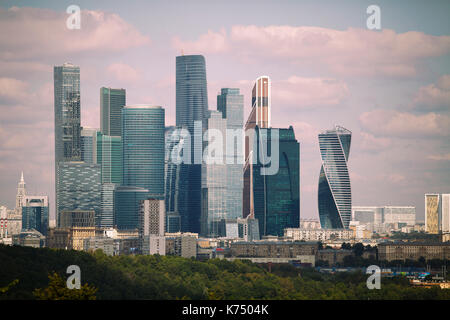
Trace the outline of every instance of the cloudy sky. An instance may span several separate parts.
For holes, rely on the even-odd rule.
[[[301,218],[317,218],[317,183],[321,163],[317,138],[319,132],[339,124],[353,131],[349,162],[354,205],[413,205],[417,207],[418,220],[424,220],[424,192],[450,192],[450,23],[448,17],[450,2],[446,1],[253,1],[195,1],[22,1],[0,1],[0,204],[14,208],[17,183],[23,170],[29,193],[49,195],[54,210],[53,67],[68,61],[81,67],[81,113],[83,126],[99,127],[99,87],[104,86],[127,88],[127,104],[150,104],[163,106],[166,111],[166,125],[175,124],[175,56],[182,54],[202,54],[206,57],[209,109],[216,109],[216,93],[223,87],[238,87],[245,96],[245,119],[250,111],[250,96],[254,79],[263,74],[272,78],[272,126],[279,127],[293,126],[301,147]],[[66,8],[74,3],[82,9],[81,30],[69,30],[66,26]],[[371,3],[381,7],[381,30],[368,30],[366,9]]]

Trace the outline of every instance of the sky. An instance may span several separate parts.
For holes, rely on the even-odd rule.
[[[353,132],[348,164],[351,180],[353,205],[416,205],[417,219],[424,220],[424,193],[450,193],[450,38],[450,1],[233,1],[55,1],[0,1],[0,204],[13,209],[21,171],[23,171],[28,193],[50,195],[51,214],[54,218],[54,131],[53,66],[69,62],[81,66],[81,126],[99,128],[99,89],[103,86],[127,89],[127,104],[163,105],[166,113],[166,126],[175,124],[175,57],[182,54],[203,54],[206,60],[209,109],[216,109],[216,96],[222,87],[239,88],[244,96],[244,120],[249,116],[252,84],[258,76],[269,75],[272,81],[272,126],[283,128],[293,125],[301,150],[300,176],[301,218],[318,218],[317,189],[321,163],[317,134],[338,124]],[[81,29],[72,31],[66,27],[67,9],[71,4],[81,7]],[[369,30],[366,25],[368,5],[377,4],[381,10],[381,30]]]

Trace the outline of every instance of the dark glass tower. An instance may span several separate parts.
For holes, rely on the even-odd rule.
[[[60,190],[58,172],[59,163],[69,161],[81,161],[81,137],[80,114],[80,67],[65,62],[63,65],[54,67],[54,103],[55,157],[55,187],[56,209],[56,218],[58,222],[60,207]]]
[[[121,136],[121,112],[122,108],[126,105],[126,89],[117,89],[102,87],[100,90],[100,111],[101,133],[108,136]]]
[[[334,129],[328,130],[318,135],[322,163],[319,180],[318,193],[318,202],[319,216],[322,228],[348,228],[351,217],[351,191],[349,174],[347,164],[351,141],[351,131],[337,125]]]
[[[298,228],[300,216],[300,199],[299,192],[300,176],[299,171],[300,147],[293,130],[292,126],[287,129],[261,128],[257,126],[255,130],[256,137],[253,149],[253,153],[257,158],[257,163],[253,165],[252,177],[253,197],[254,218],[258,219],[260,235],[269,235],[284,236],[284,228]],[[262,175],[261,170],[264,162],[261,158],[261,147],[268,151],[262,153],[273,154],[272,147],[272,136],[275,130],[278,130],[279,142],[279,154],[278,159],[272,159],[272,162],[278,160],[279,167],[275,175]]]
[[[178,206],[179,213],[181,218],[181,227],[182,231],[186,231],[200,233],[201,201],[201,181],[202,129],[198,130],[198,135],[194,136],[194,131],[195,121],[201,128],[201,124],[206,115],[208,109],[207,86],[205,60],[203,56],[199,55],[176,56],[176,125],[187,129],[191,136],[191,154],[192,164],[180,164],[180,192],[185,192],[185,195],[179,195],[179,199],[186,199],[186,205],[183,204]],[[199,141],[199,143],[194,143],[194,141]]]
[[[122,122],[123,170],[123,185],[148,189],[152,197],[164,199],[164,172],[165,116],[164,109],[159,106],[125,106],[122,110]]]

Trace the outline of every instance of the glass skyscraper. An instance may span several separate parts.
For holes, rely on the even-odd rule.
[[[246,178],[252,180],[251,185],[253,189],[252,204],[251,205],[254,209],[254,218],[258,220],[259,226],[259,231],[261,235],[269,235],[284,236],[284,228],[298,228],[300,217],[300,198],[299,194],[300,176],[299,168],[300,164],[300,146],[296,139],[292,126],[287,129],[265,128],[260,129],[257,125],[255,133],[256,137],[253,152],[257,159],[256,163],[254,164],[251,176]],[[278,130],[278,143],[279,150],[277,159],[272,158],[270,163],[266,166],[262,165],[263,161],[261,154],[267,153],[268,151],[263,152],[259,149],[269,150],[274,157],[272,142],[272,135]],[[273,165],[278,159],[278,170],[276,174],[268,175],[263,175],[261,171],[262,168]]]
[[[181,218],[178,212],[180,184],[180,165],[176,164],[171,158],[174,147],[180,143],[180,136],[174,133],[178,128],[174,126],[170,126],[165,128],[165,165],[164,169],[165,191],[166,225],[166,232],[179,232],[181,229]]]
[[[58,226],[59,224],[59,214],[63,211],[68,211],[79,210],[88,211],[92,210],[95,211],[96,217],[96,222],[100,219],[101,189],[101,181],[100,166],[96,164],[91,164],[83,162],[58,162],[57,176],[58,178],[57,182],[59,193],[57,200],[58,210]]]
[[[228,137],[224,132],[224,137],[226,137],[226,144],[228,147],[225,152],[225,158],[227,174],[226,175],[227,219],[242,218],[243,177],[243,135],[242,137],[243,123],[244,96],[240,94],[240,90],[235,88],[221,88],[221,94],[217,96],[217,110],[221,112],[224,119],[226,119],[226,128],[228,133],[233,133],[232,139],[228,139],[231,135]]]
[[[191,159],[196,163],[190,164],[181,164],[180,169],[180,192],[186,192],[185,196],[181,194],[179,200],[186,199],[187,205],[178,205],[181,220],[181,224],[182,231],[186,231],[200,233],[201,201],[201,161],[202,149],[201,136],[194,136],[194,130],[195,122],[199,120],[200,126],[207,112],[208,108],[206,71],[205,58],[201,55],[183,55],[176,57],[176,125],[187,129],[191,135]],[[198,135],[202,135],[202,130],[199,130]],[[200,143],[194,143],[194,141],[200,141]]]
[[[101,165],[102,183],[114,183],[119,185],[122,184],[123,173],[122,158],[122,140],[120,136],[112,136],[104,135],[100,132],[98,132],[96,142],[97,140],[97,150],[96,154],[97,158],[96,164],[97,163]]]
[[[131,186],[120,186],[115,189],[114,194],[114,225],[120,230],[127,230],[138,229],[139,225],[139,219],[140,201],[144,200],[149,199],[149,190],[147,189]]]
[[[164,199],[164,163],[165,139],[164,135],[165,129],[165,113],[163,108],[159,106],[125,106],[122,110],[122,138],[123,152],[122,156],[123,170],[123,185],[143,188],[149,190],[151,197],[156,198]]]
[[[87,163],[97,163],[97,137],[98,129],[90,128],[83,127],[81,131],[81,160]]]
[[[109,136],[121,136],[121,123],[122,109],[126,104],[126,89],[117,89],[102,87],[100,90],[100,114],[101,130],[102,134]]]
[[[81,158],[81,151],[80,136],[81,132],[80,121],[80,71],[79,67],[66,62],[63,66],[54,66],[54,93],[55,137],[55,164],[61,161],[79,161]]]
[[[59,205],[60,192],[59,187],[58,166],[59,162],[72,161],[81,161],[81,137],[80,114],[80,68],[70,63],[64,63],[63,66],[54,66],[54,128],[55,132],[54,136],[55,140],[55,183],[56,217],[57,221],[60,210]]]
[[[220,146],[222,146],[222,150],[214,150],[215,153],[221,152],[223,158],[219,159],[220,163],[208,163],[208,159],[204,159],[201,166],[202,168],[202,200],[201,207],[202,211],[201,218],[201,234],[204,236],[219,237],[219,223],[222,219],[226,219],[228,214],[227,209],[227,166],[224,160],[226,146],[223,141],[219,141]],[[209,117],[204,120],[203,127],[205,131],[204,136],[203,148],[209,157],[213,151],[208,149],[214,147],[207,142],[215,143],[217,138],[212,132],[218,131],[225,135],[227,119],[223,119],[221,111],[208,111]]]
[[[29,230],[34,229],[40,232],[41,234],[46,235],[49,224],[49,209],[48,196],[25,196],[22,200],[22,230]]]
[[[318,205],[320,222],[322,228],[336,229],[341,228],[348,228],[351,218],[352,205],[351,200],[351,190],[349,174],[347,165],[351,142],[351,132],[343,127],[335,126],[333,130],[328,130],[318,135],[322,164],[319,177],[318,196]]]

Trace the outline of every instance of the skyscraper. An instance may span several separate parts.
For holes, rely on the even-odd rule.
[[[63,66],[54,66],[54,103],[55,157],[55,182],[56,220],[58,221],[60,197],[59,182],[61,180],[58,176],[58,166],[60,162],[73,161],[81,161],[81,137],[80,114],[80,68],[70,63],[64,63]]]
[[[271,79],[267,76],[262,76],[257,78],[253,87],[252,92],[252,109],[247,121],[246,129],[252,127],[253,129],[256,125],[262,128],[269,128],[271,125]]]
[[[180,195],[180,199],[187,199],[187,206],[178,206],[181,219],[182,231],[188,231],[198,233],[200,232],[201,200],[201,164],[202,146],[201,139],[202,130],[197,130],[198,134],[194,136],[194,129],[195,125],[201,125],[208,109],[207,86],[205,60],[203,56],[199,55],[176,56],[176,125],[187,129],[191,136],[191,157],[194,163],[192,164],[182,164],[180,167],[180,191],[187,193],[184,195]]]
[[[78,161],[79,162],[72,161],[74,162],[62,162],[58,163],[57,178],[57,188],[59,191],[59,195],[57,199],[57,204],[58,208],[57,215],[57,224],[59,227],[59,216],[62,211],[82,210],[95,211],[96,221],[98,221],[100,217],[101,191],[101,181],[100,166],[96,164],[91,164]]]
[[[123,185],[143,188],[149,190],[151,197],[160,199],[164,199],[164,147],[165,116],[164,109],[159,106],[125,106],[122,110],[122,114],[123,176]]]
[[[97,137],[98,129],[92,128],[83,127],[81,131],[81,161],[88,163],[97,163]]]
[[[445,233],[450,233],[450,194],[444,194],[434,193],[432,194],[425,194],[425,231],[432,234]]]
[[[226,148],[222,141],[215,141],[219,138],[213,134],[219,132],[225,135],[227,120],[222,118],[222,112],[213,110],[208,111],[209,117],[204,120],[203,127],[205,131],[204,136],[204,144],[203,148],[208,155],[214,153],[217,158],[218,162],[209,161],[213,159],[204,159],[201,165],[202,169],[202,200],[201,207],[202,211],[201,216],[201,234],[204,236],[219,237],[219,222],[223,219],[227,219],[227,166],[224,160]],[[215,150],[214,145],[218,143],[222,150]],[[220,153],[220,159],[217,157]]]
[[[49,224],[49,209],[48,196],[24,196],[22,200],[22,230],[29,230],[34,229],[38,231],[44,235],[46,235]]]
[[[176,164],[171,158],[174,147],[180,143],[180,136],[173,133],[179,128],[171,126],[166,128],[165,133],[165,166],[164,170],[165,176],[164,178],[165,182],[165,197],[166,219],[166,232],[172,233],[181,231],[181,218],[178,210],[180,189],[180,165]]]
[[[333,229],[348,228],[351,218],[352,203],[351,202],[351,190],[349,174],[347,165],[351,141],[351,132],[343,127],[335,126],[333,130],[328,130],[318,135],[322,164],[320,172],[318,190],[318,200],[319,216],[322,228],[329,228]]]
[[[123,177],[122,140],[120,136],[110,136],[97,132],[96,162],[101,166],[102,183],[112,183],[120,185],[122,182]]]
[[[126,89],[117,89],[102,87],[100,90],[100,108],[101,134],[109,136],[121,136],[121,123],[122,109],[126,104]]]
[[[242,217],[243,173],[243,134],[242,136],[243,123],[244,96],[240,94],[239,89],[229,88],[221,88],[221,94],[217,96],[217,109],[222,113],[222,117],[226,120],[226,124],[227,134],[224,133],[224,137],[226,138],[225,159],[227,173],[226,175],[227,219],[233,219]]]
[[[63,66],[54,66],[54,103],[55,125],[55,167],[59,161],[79,161],[81,158],[81,151],[80,136],[81,132],[80,121],[80,68],[69,63],[64,63]]]
[[[249,206],[253,208],[253,216],[258,222],[260,235],[270,235],[283,236],[285,228],[299,228],[300,212],[300,146],[295,136],[292,126],[287,129],[283,128],[260,128],[256,127],[256,140],[254,146],[253,153],[257,160],[253,166],[251,177],[245,177],[252,187],[252,202]],[[278,162],[278,171],[274,174],[263,174],[262,169],[275,163]],[[270,150],[271,156],[271,160],[269,165],[264,165],[266,158],[267,150]],[[278,134],[278,146],[276,144],[277,140],[276,134]],[[273,149],[278,147],[278,151]]]

